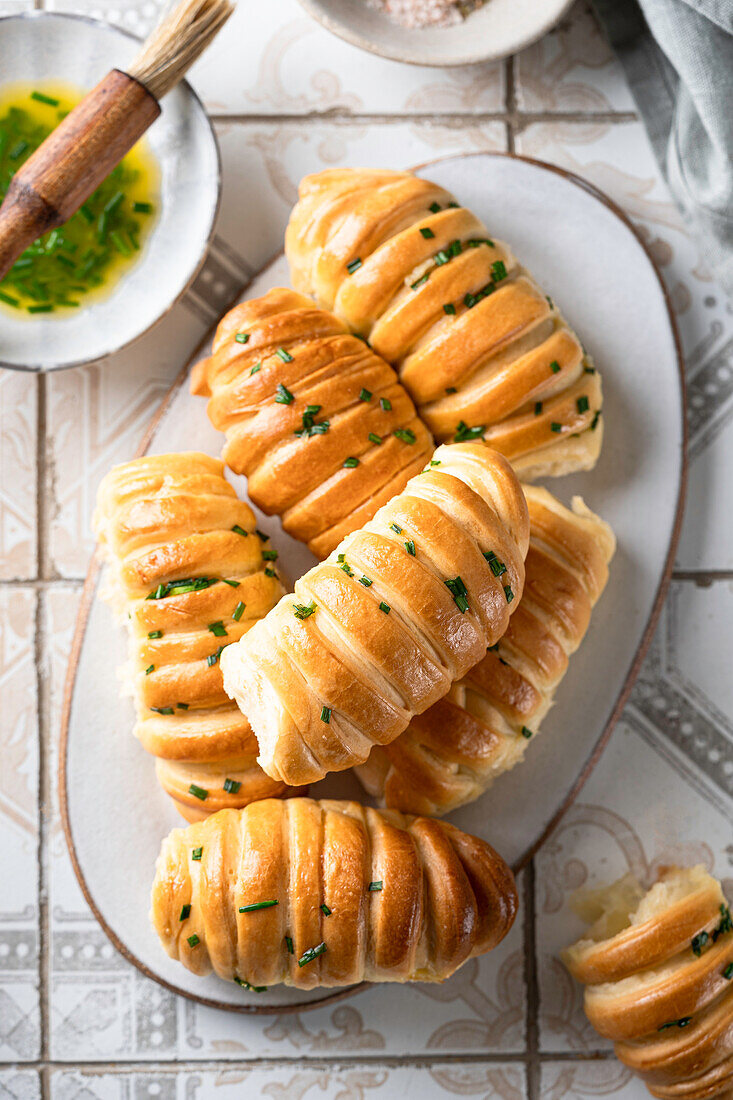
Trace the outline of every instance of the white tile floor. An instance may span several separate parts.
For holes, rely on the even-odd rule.
[[[0,1099],[29,1100],[42,1095],[63,1100],[206,1100],[210,1097],[442,1098],[452,1096],[560,1100],[602,1095],[631,1100],[647,1095],[583,1022],[579,994],[555,957],[575,929],[566,901],[574,887],[675,858],[701,860],[732,887],[733,691],[729,671],[733,614],[733,481],[733,317],[681,223],[657,170],[626,84],[586,5],[581,2],[552,34],[509,63],[440,71],[398,65],[357,51],[309,21],[295,0],[256,4],[242,0],[227,32],[193,71],[193,82],[215,118],[224,165],[224,194],[212,259],[183,303],[153,333],[110,362],[41,379],[0,371],[0,682],[2,689],[0,797],[4,899],[0,904]],[[464,968],[445,988],[375,989],[328,1008],[291,1017],[239,1018],[178,999],[142,976],[115,953],[89,912],[73,874],[59,826],[54,765],[60,698],[80,589],[92,546],[88,523],[97,484],[111,463],[130,457],[170,380],[239,284],[281,247],[283,227],[301,174],[341,162],[403,166],[455,151],[509,148],[568,167],[604,189],[627,211],[650,245],[672,296],[687,359],[691,486],[675,578],[651,652],[613,739],[577,803],[522,878],[523,917],[499,951]],[[143,35],[156,20],[161,0],[45,0],[39,6],[96,15]],[[33,6],[32,0],[0,0],[0,16]]]

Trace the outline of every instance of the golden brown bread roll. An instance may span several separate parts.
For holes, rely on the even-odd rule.
[[[543,488],[524,486],[530,520],[530,543],[525,565],[524,595],[502,638],[440,701],[412,720],[405,732],[387,746],[375,746],[366,762],[355,770],[366,790],[388,806],[412,813],[444,814],[479,797],[497,777],[523,759],[525,751],[552,704],[554,694],[567,669],[569,656],[577,649],[589,625],[591,610],[604,588],[615,543],[612,530],[576,497],[570,511]]]
[[[212,357],[197,364],[192,379],[192,392],[209,396],[208,413],[213,425],[227,434],[222,458],[233,471],[247,476],[249,498],[267,514],[280,514],[285,531],[306,543],[315,555],[323,559],[346,535],[367,521],[423,467],[434,446],[429,432],[416,415],[414,405],[390,366],[362,341],[348,333],[342,321],[291,290],[277,288],[258,299],[241,303],[224,316],[217,329]]]
[[[576,898],[576,909],[592,924],[583,938],[562,953],[570,972],[586,985],[584,1003],[589,1020],[601,1035],[614,1039],[616,1055],[642,1078],[652,1095],[669,1100],[688,1098],[694,1100],[726,1096],[733,1087],[733,921],[720,885],[701,865],[689,869],[673,867],[663,869],[656,884],[646,892],[631,875],[602,890],[584,891]]]
[[[528,534],[527,504],[509,463],[481,442],[439,448],[428,466],[362,528],[347,537],[327,559],[296,582],[294,595],[286,596],[244,639],[221,654],[224,686],[250,720],[260,745],[259,763],[269,775],[292,785],[307,783],[365,760],[374,744],[387,744],[400,734],[414,714],[422,712],[444,694],[503,633],[522,593]],[[506,571],[498,576],[492,560],[503,562]]]
[[[240,638],[277,602],[283,591],[270,545],[255,530],[254,515],[224,478],[222,462],[200,453],[148,456],[114,467],[100,484],[94,528],[110,559],[111,601],[130,632],[130,654],[126,677],[138,711],[135,732],[145,749],[157,757],[157,776],[186,819],[193,820],[226,806],[241,806],[252,800],[284,793],[284,785],[267,777],[256,763],[257,745],[249,723],[224,692],[219,659],[224,647]]]
[[[255,990],[280,983],[304,989],[348,985],[362,981],[443,981],[470,957],[489,951],[508,933],[516,914],[517,898],[512,872],[488,844],[446,823],[363,807],[356,803],[295,798],[255,802],[242,811],[225,810],[200,823],[172,832],[162,844],[153,887],[151,920],[167,953],[200,976],[211,972]]]
[[[394,367],[426,424],[439,442],[480,437],[509,458],[524,480],[594,467],[602,441],[600,377],[556,307],[518,263],[507,246],[490,237],[481,222],[441,187],[406,172],[366,169],[333,169],[303,178],[286,233],[286,250],[294,287],[334,312]]]

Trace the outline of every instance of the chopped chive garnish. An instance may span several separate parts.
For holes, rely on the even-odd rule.
[[[491,268],[494,281],[499,282],[507,277],[507,273],[504,261],[498,260],[492,263]]]
[[[377,445],[381,445],[382,441],[381,437],[375,433],[369,433],[368,438],[371,442]]]
[[[561,371],[561,367],[557,360],[554,360],[550,362],[549,366],[552,373],[557,373]]]
[[[292,955],[294,952],[293,941],[291,937],[286,935],[285,938],[285,942],[288,953]]]
[[[24,140],[20,140],[9,152],[8,155],[10,159],[15,160],[25,153],[30,147],[29,143]]]
[[[380,406],[383,411],[391,411],[392,407],[391,401],[389,399],[382,397],[380,400]]]
[[[20,305],[19,299],[16,298],[4,292],[0,291],[0,300],[18,309]]]
[[[240,620],[246,606],[245,603],[240,600],[236,606],[232,614],[232,618],[236,621]]]
[[[429,278],[430,272],[428,271],[410,285],[411,289],[415,290],[427,282]]]
[[[270,549],[266,549],[262,550],[262,559],[268,561],[273,561],[277,560],[278,556],[278,551]]]
[[[434,232],[428,227],[421,227],[420,232],[423,238],[428,239],[433,239],[435,236]]]
[[[253,986],[247,981],[242,979],[237,975],[233,975],[233,981],[245,990],[257,993],[259,993],[267,991],[268,986]]]
[[[163,715],[171,715],[175,712],[173,707],[150,707],[149,709],[154,712]]]
[[[504,586],[504,591],[507,602],[509,605],[513,601],[514,597],[514,593],[509,585]]]
[[[436,201],[429,206],[429,210],[433,213],[441,212],[441,207]]]
[[[47,95],[35,90],[31,93],[30,98],[44,104],[55,107],[59,106],[59,99]]]
[[[155,665],[151,663],[145,670],[145,674],[146,676],[152,673],[155,669]]]
[[[118,252],[125,256],[129,256],[133,253],[131,249],[124,240],[118,231],[112,231],[110,234],[110,238]]]
[[[474,239],[469,239],[466,243],[467,247],[476,248],[485,245],[494,248],[495,246],[495,242],[488,238],[478,238]]]
[[[683,1028],[689,1025],[691,1021],[691,1017],[682,1017],[682,1018],[668,1022],[657,1029],[659,1032],[673,1027]]]
[[[269,567],[264,569],[264,575],[272,578],[276,576],[274,569],[273,569]]]
[[[395,429],[393,433],[398,440],[409,445],[413,445],[416,441],[415,433],[410,429]]]
[[[360,392],[359,397],[360,401],[365,402],[369,402],[372,397],[372,393],[363,387]]]
[[[343,466],[345,468],[356,468],[359,464],[359,459],[355,457],[351,456],[344,461]]]
[[[182,906],[179,918],[181,922],[189,917],[192,908],[191,904],[186,904]]]
[[[601,411],[600,409],[595,412],[592,422],[591,421],[590,430],[595,430],[597,426],[599,420],[601,416]]]
[[[194,933],[186,939],[190,947],[196,947],[200,942],[198,935]]]
[[[52,304],[44,304],[40,305],[33,305],[27,307],[27,312],[32,313],[30,314],[47,313],[52,312],[54,308]]]
[[[434,256],[434,261],[437,266],[441,266],[449,262],[451,257],[449,253],[441,248]]]
[[[202,858],[203,846],[192,848],[191,857],[192,861],[201,861]]]
[[[482,438],[486,429],[486,425],[468,426],[462,419],[457,426],[454,438],[454,442],[460,442],[473,440],[478,438]]]
[[[390,610],[390,605],[389,605],[383,601],[379,603],[379,609],[386,614],[389,614]]]
[[[142,201],[137,201],[133,203],[133,209],[134,213],[149,214],[153,213],[153,206],[151,203]]]
[[[261,370],[262,364],[263,363],[259,362],[253,366],[250,371],[250,377]]]
[[[238,908],[238,913],[245,913],[270,908],[278,905],[278,900],[276,899],[249,904]]]
[[[528,727],[523,725],[521,731],[523,738],[530,739],[533,735],[533,731],[528,728]]]
[[[588,374],[592,374],[591,375],[596,373],[596,369],[593,367],[586,365],[584,367],[584,373]]]
[[[456,315],[456,310],[455,305],[451,303],[447,303],[443,305],[444,313],[450,315]]]
[[[235,525],[231,528],[232,532],[233,532],[243,537],[248,537],[248,532],[239,525]]]
[[[247,344],[250,338],[250,334],[241,332],[235,334],[234,340],[238,343],[243,344]]]
[[[416,556],[415,544],[413,540],[407,540],[404,545],[408,555],[412,556]]]
[[[576,404],[577,410],[579,414],[587,412],[589,408],[589,400],[586,395],[582,395],[577,399]]]
[[[558,422],[551,422],[550,426],[550,430],[555,433],[560,433],[562,430],[562,424]]]
[[[293,612],[296,618],[303,621],[316,612],[316,606],[315,602],[311,600],[307,605],[299,604],[293,604]]]
[[[223,789],[225,792],[234,794],[238,793],[241,787],[241,781],[237,781],[227,777],[224,781],[223,785]]]
[[[216,583],[218,579],[214,578],[200,577],[162,583],[147,596],[146,599],[159,599],[174,595],[180,595],[205,589]]]
[[[299,967],[303,967],[314,960],[327,950],[325,942],[321,942],[320,944],[314,947],[307,949],[299,959],[298,962]]]
[[[362,261],[361,258],[356,258],[347,264],[347,271],[350,275],[355,273],[362,265]]]
[[[373,583],[373,581],[364,575],[359,579],[362,585],[366,587],[370,587]]]
[[[326,724],[330,724],[331,712],[332,714],[331,708],[324,706],[323,705],[320,716],[320,720]]]
[[[706,931],[702,931],[691,940],[691,948],[694,955],[700,957],[703,949],[708,942],[709,936]]]
[[[206,662],[209,667],[211,667],[217,663],[222,652],[225,647],[220,645],[215,652],[210,655],[206,658]]]
[[[225,578],[221,578],[222,582],[228,586],[235,588],[240,586],[241,582],[230,579]]]
[[[179,709],[186,711],[189,709],[189,704],[181,702],[176,703],[176,708]]]
[[[451,593],[454,601],[459,610],[464,614],[469,609],[468,594],[465,585],[460,576],[450,579],[446,579],[444,583]]]
[[[542,414],[543,404],[541,401],[536,401],[534,408],[534,415],[536,416]]]
[[[217,637],[222,637],[227,635],[227,632],[221,620],[208,624],[207,629]]]
[[[433,467],[439,466],[442,464],[441,460],[436,460],[434,459],[430,461],[430,466]]]
[[[546,299],[550,309],[554,309],[554,304],[552,299],[550,296],[546,296]]]
[[[383,888],[383,880],[377,880],[369,883],[368,890],[371,892],[381,891]]]
[[[286,363],[293,361],[293,356],[285,349],[279,346],[276,353],[281,360]]]
[[[494,576],[498,577],[502,575],[507,571],[506,566],[496,555],[493,551],[484,552],[484,555],[489,565]]]
[[[457,392],[457,388],[455,387],[446,387],[445,389],[445,393],[449,395]]]
[[[189,787],[189,793],[198,799],[202,801],[206,800],[208,797],[208,790],[204,789],[193,783],[191,783]]]
[[[327,916],[331,915],[332,911],[325,903],[321,903],[320,908],[326,917]]]
[[[389,528],[397,534],[401,534],[403,530],[402,527],[395,523],[391,523]]]
[[[282,383],[278,383],[277,388],[277,392],[274,400],[277,403],[288,405],[292,404],[294,400],[294,396]]]
[[[162,630],[149,631],[147,637],[150,639],[156,639],[162,637],[163,633]]]
[[[722,972],[723,977],[727,980],[731,980],[733,977],[733,962],[729,962],[725,968]]]

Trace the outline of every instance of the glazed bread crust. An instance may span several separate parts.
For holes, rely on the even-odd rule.
[[[588,892],[577,900],[578,908],[594,921],[586,936],[562,953],[570,972],[587,983],[584,1000],[587,1017],[599,1033],[615,1040],[616,1056],[640,1075],[653,1095],[668,1100],[687,1098],[695,1100],[726,1096],[733,1087],[733,922],[719,883],[700,866],[686,869],[676,867],[662,868],[657,884],[646,892],[629,876],[606,889]]]
[[[524,485],[530,520],[530,543],[525,565],[525,583],[522,601],[500,641],[431,708],[412,719],[406,731],[388,745],[374,747],[366,763],[355,769],[366,790],[389,807],[412,813],[443,814],[478,798],[496,778],[519,763],[553,701],[554,694],[568,667],[569,656],[577,649],[588,627],[592,608],[603,591],[616,542],[610,528],[575,497],[571,511],[544,489]]]
[[[503,633],[522,594],[528,534],[527,509],[523,493],[507,461],[481,442],[439,448],[428,466],[360,530],[348,536],[327,559],[296,582],[294,596],[287,596],[244,638],[221,655],[225,688],[249,719],[259,742],[261,767],[274,778],[296,786],[364,761],[374,744],[387,744],[400,734],[414,714],[421,713],[445,693]],[[485,556],[492,555],[506,567],[498,577]]]
[[[285,793],[284,785],[267,777],[256,763],[257,744],[249,723],[224,692],[219,660],[221,648],[241,638],[278,600],[284,591],[272,563],[262,558],[267,546],[255,532],[255,517],[224,478],[222,462],[197,452],[143,457],[113,468],[100,485],[93,528],[108,557],[111,581],[109,598],[129,633],[129,659],[124,678],[135,701],[137,719],[134,731],[145,749],[157,757],[157,778],[189,821],[225,806],[243,806],[253,799]],[[191,793],[192,785],[207,794],[204,799]]]
[[[192,392],[209,397],[208,413],[213,425],[227,435],[222,457],[232,470],[248,477],[248,496],[264,513],[281,515],[284,530],[307,544],[319,559],[330,553],[343,537],[366,522],[422,468],[433,449],[433,440],[392,368],[363,341],[348,333],[345,324],[296,292],[278,287],[260,298],[240,304],[227,313],[218,326],[212,356],[198,364],[192,376]]]
[[[517,894],[510,869],[488,844],[443,823],[364,807],[356,803],[296,798],[255,802],[242,811],[225,810],[187,828],[173,831],[161,846],[152,893],[152,922],[168,954],[199,975],[215,972],[219,977],[257,988],[282,983],[303,989],[348,985],[362,981],[443,981],[469,958],[491,950],[509,931],[517,910]],[[255,910],[246,907],[276,902]]]
[[[601,448],[601,382],[579,341],[550,300],[500,241],[490,238],[484,225],[441,187],[406,172],[365,169],[333,169],[303,178],[284,240],[294,287],[337,315],[395,368],[425,423],[439,442],[464,438],[469,430],[509,458],[524,480],[593,468]]]

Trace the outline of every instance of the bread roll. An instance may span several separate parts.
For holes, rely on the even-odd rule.
[[[644,1080],[654,1097],[698,1100],[729,1095],[733,1085],[733,921],[720,885],[701,865],[688,869],[670,866],[661,870],[658,881],[646,892],[631,875],[602,890],[581,892],[575,907],[592,924],[583,938],[562,953],[570,972],[586,985],[584,1004],[589,1020],[600,1034],[615,1040],[615,1054]]]
[[[286,250],[294,287],[334,312],[394,367],[428,427],[439,442],[480,437],[511,460],[523,480],[592,468],[600,451],[602,436],[600,377],[556,306],[515,259],[508,246],[490,236],[481,222],[441,187],[408,172],[366,169],[333,169],[303,178],[286,233]]]
[[[522,594],[528,534],[527,508],[523,494],[508,462],[481,442],[438,448],[430,464],[360,530],[348,536],[327,559],[296,582],[294,595],[286,597],[241,640],[222,654],[223,685],[249,719],[259,742],[259,762],[269,776],[296,786],[364,761],[374,744],[387,744],[400,734],[412,716],[428,708],[501,637]],[[501,561],[507,569],[499,577],[488,559]]]
[[[512,872],[488,844],[441,822],[363,807],[355,802],[298,799],[257,801],[241,811],[225,810],[198,824],[173,831],[163,843],[152,891],[152,922],[167,953],[197,975],[211,972],[255,991],[279,983],[304,989],[349,985],[362,981],[443,981],[469,958],[491,950],[508,932],[516,915],[517,897]]]
[[[390,366],[359,339],[348,333],[343,322],[293,291],[280,288],[234,307],[219,323],[212,356],[196,366],[192,379],[193,392],[209,396],[208,414],[215,427],[227,434],[222,457],[231,469],[248,477],[248,497],[267,514],[280,514],[284,529],[323,559],[345,536],[365,523],[420,470],[434,449],[431,435],[415,413],[414,405]]]
[[[413,718],[405,732],[387,746],[375,746],[366,762],[356,769],[364,788],[388,806],[412,813],[444,814],[479,797],[497,777],[521,761],[552,704],[556,690],[567,669],[569,656],[577,649],[589,625],[591,610],[604,588],[616,542],[610,528],[575,497],[570,511],[543,488],[524,486],[530,518],[530,545],[525,564],[525,583],[522,601],[500,641],[430,709]]]
[[[134,732],[146,750],[157,757],[157,777],[188,821],[227,806],[239,807],[254,799],[285,793],[285,785],[266,776],[256,763],[257,745],[249,723],[224,692],[219,658],[224,647],[244,636],[256,621],[270,610],[284,592],[275,565],[276,554],[255,530],[254,514],[224,479],[222,462],[196,452],[143,457],[113,468],[100,485],[93,527],[109,559],[111,582],[108,595],[121,621],[128,626],[130,645],[125,678],[136,705],[137,719]]]

